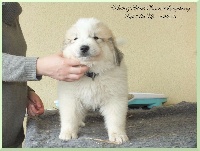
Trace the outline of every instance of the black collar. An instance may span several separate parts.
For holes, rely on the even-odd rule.
[[[88,71],[88,72],[85,73],[85,75],[91,78],[92,78],[93,81],[95,77],[99,75],[99,73],[96,73]]]

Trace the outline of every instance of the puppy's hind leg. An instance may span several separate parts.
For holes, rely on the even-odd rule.
[[[80,122],[79,126],[82,127],[86,126],[85,125],[85,123],[84,120],[85,122],[85,117],[87,113],[87,110],[86,109],[82,107],[80,117]]]
[[[108,132],[109,140],[116,143],[121,144],[124,142],[128,141],[128,137],[127,137],[125,129],[126,123],[126,117],[128,106],[127,101],[123,101],[118,99],[120,98],[117,98],[110,100],[109,103],[105,104],[101,109],[102,115],[104,116],[105,122]],[[118,100],[120,101],[117,101]]]

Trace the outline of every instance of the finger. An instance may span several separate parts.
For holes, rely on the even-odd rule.
[[[37,99],[38,100],[37,98],[33,98],[35,99],[30,99],[30,107],[35,106],[36,109],[39,108],[38,103]]]
[[[35,116],[35,113],[32,111],[31,106],[29,106],[28,113],[29,116]]]
[[[38,111],[38,114],[43,114],[44,112],[44,108],[40,108]]]
[[[37,114],[43,114],[44,112],[44,107],[42,102],[40,98],[38,96],[37,102],[36,100],[36,104],[34,104],[33,108],[34,106],[33,111],[33,112]]]
[[[37,114],[42,114],[44,111],[44,106],[43,108],[42,104],[40,108],[36,108],[37,112]]]
[[[33,96],[35,97],[32,99],[30,99],[31,103],[35,105],[37,109],[38,108],[44,107],[43,106],[43,105],[42,101],[38,95],[37,94]]]
[[[69,69],[69,73],[72,74],[81,74],[83,71],[84,73],[85,67],[78,66],[76,67],[70,67]]]
[[[72,74],[81,74],[81,67],[76,66],[78,67],[69,67],[69,73]]]
[[[39,108],[43,107],[43,104],[40,98],[38,98],[38,101],[37,99],[35,106],[36,104],[37,108]]]
[[[73,80],[73,81],[78,80],[85,74],[83,73],[79,74],[69,74],[67,78]]]
[[[35,114],[39,113],[38,112],[38,111],[34,105],[31,105],[31,111]]]
[[[36,114],[32,112],[34,111],[30,110],[29,112],[29,116],[36,116]]]
[[[89,67],[87,66],[83,66],[81,67],[82,73],[84,73],[89,70]]]
[[[70,78],[66,78],[63,80],[61,81],[72,82],[73,82],[79,79],[77,78],[72,78],[74,79]]]
[[[80,66],[76,67],[73,67],[69,68],[69,73],[74,74],[80,74],[84,73],[89,70],[89,67],[85,66]]]
[[[80,79],[85,73],[86,72],[79,74],[69,74],[65,77],[61,77],[57,80],[61,81],[72,82]]]
[[[66,62],[69,66],[79,66],[80,65],[80,61],[75,59],[71,59],[67,58],[69,59],[64,58]]]
[[[76,81],[75,80],[67,78],[61,81],[70,82]]]

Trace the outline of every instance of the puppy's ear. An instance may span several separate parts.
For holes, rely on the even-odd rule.
[[[124,54],[118,49],[113,38],[111,38],[113,37],[109,38],[109,40],[113,46],[114,52],[113,53],[115,64],[118,66],[120,66],[121,60],[122,62],[123,56]]]

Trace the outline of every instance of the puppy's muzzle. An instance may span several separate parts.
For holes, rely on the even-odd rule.
[[[80,47],[80,52],[82,57],[83,55],[85,57],[89,55],[89,51],[90,47],[87,45],[83,45]]]

